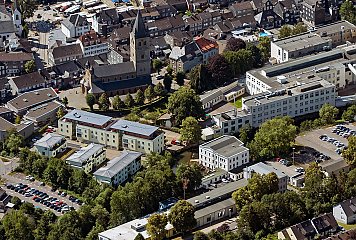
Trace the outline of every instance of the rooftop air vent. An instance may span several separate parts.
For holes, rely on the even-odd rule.
[[[122,128],[127,128],[129,126],[125,125],[122,125]]]
[[[39,92],[37,91],[34,93],[37,95],[39,95]]]
[[[199,203],[199,200],[195,200],[195,203]]]
[[[206,196],[206,199],[210,199],[210,196]]]
[[[24,102],[28,102],[28,101],[25,97],[23,100]]]

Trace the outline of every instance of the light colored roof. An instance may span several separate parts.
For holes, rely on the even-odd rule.
[[[4,132],[9,130],[13,128],[15,128],[15,127],[12,123],[1,117],[0,118],[0,131],[4,131]]]
[[[54,133],[49,133],[47,134],[36,142],[36,143],[33,145],[37,147],[37,146],[41,147],[50,148],[54,146],[56,144],[60,142],[64,139],[66,139],[62,136]]]
[[[110,127],[113,129],[116,129],[122,131],[133,133],[146,136],[150,136],[160,128],[153,126],[136,122],[125,120],[120,119]]]
[[[88,146],[83,147],[72,155],[67,158],[66,161],[70,161],[71,162],[76,163],[81,166],[82,164],[97,152],[103,149],[103,146],[99,144],[90,143]]]
[[[62,106],[61,104],[55,101],[47,103],[45,103],[38,106],[32,108],[28,110],[27,114],[24,116],[27,118],[33,120],[44,115],[44,114],[49,113],[53,111],[58,109],[61,105]]]
[[[283,49],[287,50],[288,51],[298,51],[298,50],[311,47],[311,46],[326,45],[332,41],[330,38],[323,38],[319,35],[314,33],[303,33],[305,34],[301,34],[294,36],[293,36],[286,38],[285,38],[272,42]]]
[[[249,149],[245,147],[244,147],[242,142],[240,140],[233,136],[224,135],[209,142],[200,145],[200,148],[209,148],[211,149],[220,155],[224,156],[225,157],[230,157],[237,154],[245,151]]]
[[[276,173],[277,177],[280,178],[287,177],[287,175],[279,170],[273,167],[262,162],[260,162],[246,168],[244,168],[248,170],[249,171],[253,171],[256,173],[263,175],[265,175],[273,172]]]
[[[140,157],[142,153],[131,151],[129,151],[125,150],[120,156],[116,157],[110,161],[109,161],[105,167],[102,167],[95,172],[94,171],[94,176],[99,176],[108,178],[112,178],[114,176],[118,173],[133,161]]]
[[[89,112],[77,109],[74,109],[74,110],[70,112],[63,117],[64,119],[68,119],[85,123],[97,125],[101,126],[105,124],[113,118],[106,116]]]
[[[235,202],[232,198],[228,198],[228,199],[222,201],[201,209],[196,211],[195,212],[194,217],[195,215],[195,219],[201,218],[201,217],[209,215],[222,209],[224,209],[227,207],[232,206],[236,203]]]

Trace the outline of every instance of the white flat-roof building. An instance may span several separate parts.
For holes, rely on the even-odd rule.
[[[120,156],[116,157],[108,162],[106,166],[100,168],[94,172],[94,176],[98,182],[105,183],[115,186],[119,185],[127,180],[129,176],[134,175],[141,167],[141,159],[142,153],[138,152],[130,151],[125,150]]]
[[[265,175],[274,172],[277,176],[279,180],[279,191],[282,192],[286,191],[287,189],[288,180],[288,176],[284,173],[277,169],[272,166],[266,164],[261,162],[260,162],[251,166],[244,168],[244,177],[245,179],[249,179],[252,178],[252,175],[258,173],[256,174]]]
[[[105,161],[106,157],[106,152],[103,146],[99,144],[96,144],[92,143],[82,148],[70,156],[66,159],[66,163],[72,167],[75,168],[82,170],[87,173],[89,173],[96,169],[96,167],[103,163]]]
[[[240,166],[249,162],[249,149],[243,146],[245,144],[233,136],[222,136],[209,142],[199,145],[199,163],[206,167],[210,169],[214,169],[219,168],[224,170],[229,171]]]
[[[62,119],[58,120],[58,133],[71,138],[76,138],[82,142],[95,143],[101,144],[109,148],[118,149],[123,148],[129,150],[138,151],[144,153],[157,152],[159,153],[163,151],[164,147],[164,132],[157,127],[153,126],[125,120],[115,120],[110,117],[75,109],[64,116]]]
[[[44,156],[51,157],[55,157],[60,153],[66,150],[67,146],[67,144],[66,139],[62,136],[57,134],[51,133],[49,133],[34,143],[35,150],[40,154]]]

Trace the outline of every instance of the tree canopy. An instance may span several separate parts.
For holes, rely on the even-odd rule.
[[[328,103],[326,103],[321,107],[319,111],[319,115],[322,121],[323,121],[328,124],[333,123],[335,120],[339,112],[339,110],[335,107]]]
[[[183,141],[187,142],[187,146],[188,145],[192,143],[199,143],[202,134],[201,127],[198,122],[194,117],[187,117],[182,121],[182,125],[180,131],[181,137],[179,138]]]
[[[91,111],[93,111],[93,107],[96,102],[96,99],[94,95],[90,93],[89,92],[86,96],[86,102],[89,107]]]
[[[104,111],[108,111],[110,107],[111,104],[109,99],[107,95],[105,94],[107,93],[103,93],[99,98],[98,102],[99,106],[99,109]]]
[[[347,162],[348,163],[353,166],[356,166],[356,136],[352,136],[348,137],[348,148],[343,151],[343,157]]]
[[[229,82],[231,79],[231,67],[227,60],[225,59],[223,55],[217,54],[209,59],[208,63],[208,67],[209,71],[211,74],[211,78],[214,83],[214,85],[218,86],[222,86],[225,82]]]
[[[227,42],[226,46],[225,51],[238,51],[242,49],[245,49],[246,47],[246,42],[239,38],[235,38],[233,37],[231,38],[227,41]]]
[[[150,236],[150,239],[155,240],[162,240],[166,237],[167,231],[165,228],[168,222],[168,219],[166,215],[164,214],[153,214],[148,218],[148,222],[146,226],[147,231]]]
[[[194,217],[194,213],[195,211],[193,206],[188,202],[184,200],[180,200],[172,207],[168,216],[168,218],[170,222],[174,227],[177,232],[181,232],[184,233],[190,230],[196,226],[196,220]]]

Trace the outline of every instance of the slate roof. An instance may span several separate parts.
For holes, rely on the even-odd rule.
[[[124,63],[112,64],[94,67],[94,75],[99,78],[113,76],[121,75],[126,74],[135,73],[136,75],[136,71],[133,62],[122,62]]]
[[[0,131],[7,131],[15,127],[14,126],[14,125],[5,119],[1,117],[0,118]]]
[[[67,28],[71,28],[73,26],[84,26],[89,24],[86,18],[86,17],[83,16],[79,14],[72,14],[67,18],[62,21],[62,24],[66,26]]]
[[[347,217],[351,217],[355,215],[356,215],[356,197],[349,199],[344,201],[340,203],[341,208],[344,210],[345,214]]]
[[[16,33],[17,31],[13,22],[11,21],[0,21],[0,34],[9,33]]]
[[[0,55],[0,62],[13,62],[24,61],[28,61],[33,59],[33,55],[32,53],[18,52],[6,53],[8,52],[1,52]]]
[[[46,81],[44,77],[37,71],[35,72],[30,73],[22,75],[21,75],[10,80],[11,81],[15,84],[18,89],[21,89],[35,86],[36,85],[42,85],[46,83]]]
[[[152,84],[152,82],[150,76],[146,77],[143,77],[125,80],[121,80],[108,82],[99,82],[101,81],[96,82],[92,82],[92,90],[91,88],[92,93],[98,93],[114,91],[114,90],[127,89],[134,87],[145,86]]]
[[[58,134],[53,133],[49,133],[47,134],[36,142],[35,144],[34,142],[34,146],[37,146],[47,148],[51,148],[58,143],[59,143],[65,139],[64,137]]]
[[[241,152],[244,151],[249,150],[245,147],[243,147],[243,142],[240,141],[240,140],[233,136],[224,135],[209,142],[200,145],[199,147],[202,148],[209,148],[221,155],[227,157],[229,157]]]
[[[81,166],[81,165],[97,152],[103,149],[103,146],[99,144],[90,143],[88,146],[83,147],[67,158],[66,161],[71,161],[69,162],[75,163]]]
[[[106,9],[99,12],[96,16],[99,23],[110,22],[115,23],[119,21],[119,17],[116,8],[109,8],[111,9]]]
[[[149,136],[150,136],[156,132],[159,128],[158,127],[131,121],[121,119],[116,122],[110,127],[111,129],[120,130],[120,131],[132,133],[140,135]]]
[[[133,161],[137,159],[142,156],[142,153],[131,151],[124,150],[121,155],[109,161],[105,167],[102,167],[95,171],[93,175],[102,177],[111,178],[113,177],[128,165]]]
[[[53,50],[53,55],[54,59],[62,58],[64,57],[76,55],[80,55],[82,54],[82,50],[79,44],[70,44],[72,45],[67,45],[55,47]]]
[[[112,118],[107,116],[93,113],[77,109],[75,109],[70,112],[66,114],[63,118],[63,119],[67,119],[85,123],[90,124],[102,126],[109,122]]]

